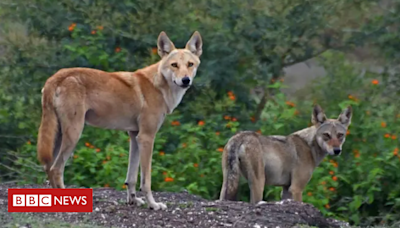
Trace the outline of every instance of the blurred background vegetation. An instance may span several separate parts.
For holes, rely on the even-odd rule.
[[[177,47],[183,47],[193,31],[198,30],[204,41],[202,61],[195,82],[172,115],[168,117],[157,136],[153,158],[153,191],[180,191],[184,189],[209,199],[217,199],[222,182],[220,154],[226,142],[236,131],[252,130],[267,134],[287,134],[309,126],[312,104],[319,103],[325,110],[328,117],[337,117],[343,107],[350,104],[354,107],[353,121],[349,131],[342,156],[326,158],[316,170],[303,196],[305,201],[318,207],[325,215],[343,219],[357,225],[391,224],[400,225],[400,161],[398,136],[400,131],[399,87],[400,39],[400,0],[269,0],[154,1],[146,0],[87,0],[83,1],[65,0],[1,0],[0,8],[0,182],[43,183],[46,178],[36,159],[36,140],[41,111],[41,89],[48,77],[64,67],[89,67],[110,71],[133,71],[159,60],[156,50],[156,40],[160,31],[165,31]],[[86,127],[73,156],[69,161],[65,176],[65,184],[91,187],[106,186],[122,190],[127,168],[129,142],[127,133]],[[265,192],[265,200],[279,200],[280,188],[268,187]],[[241,200],[248,200],[249,193],[246,182],[242,182]]]

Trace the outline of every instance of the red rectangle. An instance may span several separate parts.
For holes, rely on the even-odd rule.
[[[8,189],[8,212],[93,212],[93,189]]]

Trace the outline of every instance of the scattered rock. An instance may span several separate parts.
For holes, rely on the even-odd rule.
[[[324,217],[319,210],[309,204],[288,200],[276,202],[264,202],[258,205],[252,205],[246,202],[218,201],[209,201],[197,196],[189,194],[186,192],[175,193],[165,192],[153,192],[155,200],[169,204],[166,211],[156,211],[141,207],[119,203],[126,198],[126,191],[118,191],[108,188],[97,188],[93,190],[93,213],[26,213],[31,216],[43,219],[58,219],[65,222],[78,224],[80,223],[110,227],[178,227],[182,228],[189,227],[203,228],[220,227],[250,228],[278,227],[282,228],[289,227],[300,227],[303,225],[313,226],[321,228],[328,227],[348,227],[349,225],[344,222]],[[0,200],[1,204],[6,205],[8,201],[7,188],[49,188],[45,185],[29,185],[17,186],[13,184],[0,184]],[[13,216],[7,212],[7,207],[0,207],[0,217],[3,224],[14,220]],[[138,196],[144,197],[139,191]]]

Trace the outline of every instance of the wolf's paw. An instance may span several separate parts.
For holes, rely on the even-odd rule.
[[[167,207],[164,203],[158,202],[159,203],[155,202],[154,204],[149,204],[149,208],[152,209],[156,211],[161,209],[162,210],[168,209],[167,208]]]
[[[129,205],[136,204],[137,206],[141,206],[145,204],[145,200],[144,202],[143,198],[137,197],[133,194],[129,194],[131,195],[128,195],[127,202]]]
[[[268,202],[264,201],[260,201],[256,204],[258,205],[256,206],[266,204]]]

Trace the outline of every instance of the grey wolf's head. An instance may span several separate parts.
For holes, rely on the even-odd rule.
[[[317,129],[316,132],[316,140],[319,146],[328,154],[337,156],[341,154],[342,146],[345,141],[347,130],[351,122],[352,114],[352,109],[350,105],[339,115],[337,119],[328,119],[320,106],[316,105],[313,109],[312,114],[312,122]]]
[[[160,66],[160,70],[163,75],[166,79],[168,83],[172,83],[181,88],[188,89],[192,83],[197,71],[198,67],[200,64],[200,57],[202,53],[202,39],[200,33],[195,31],[187,43],[185,49],[176,49],[174,45],[168,37],[165,32],[161,32],[158,38],[158,53],[161,58]]]

